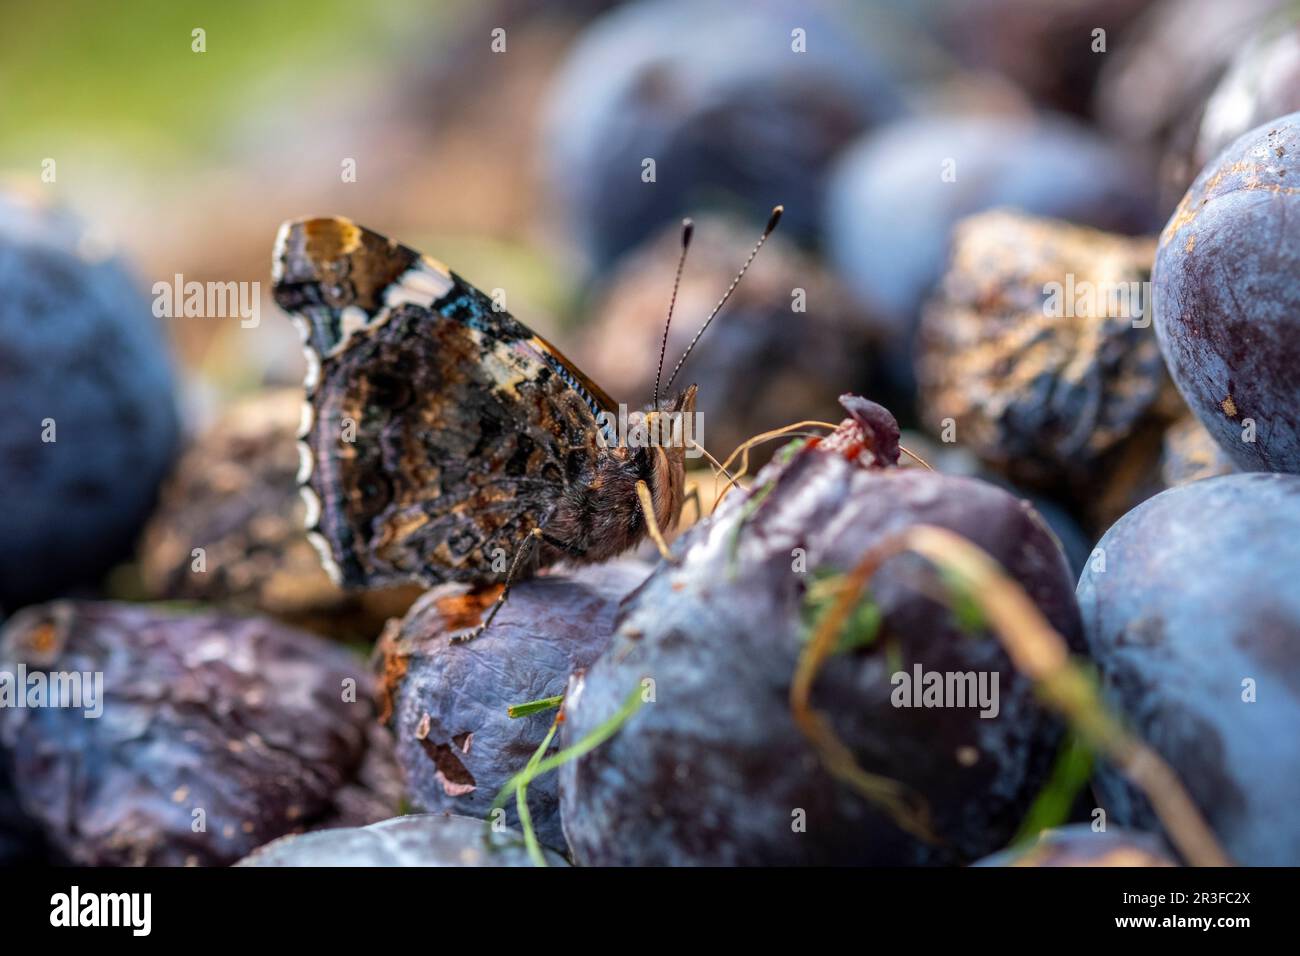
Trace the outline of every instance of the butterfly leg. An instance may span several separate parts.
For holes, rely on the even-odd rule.
[[[521,563],[527,550],[543,537],[542,529],[534,528],[520,545],[509,567],[503,589],[483,621],[470,630],[454,635],[451,639],[451,644],[461,644],[469,642],[482,634],[492,622],[507,599]]]
[[[653,501],[648,486],[644,480],[637,480],[636,485],[636,491],[646,523],[648,532],[655,544],[662,558],[668,563],[675,564],[677,560],[670,551],[660,529],[654,512]]]
[[[695,522],[699,522],[703,517],[702,504],[699,492],[698,484],[692,486],[690,490],[683,499],[682,512],[684,515],[686,506],[689,502],[694,504],[696,512]]]

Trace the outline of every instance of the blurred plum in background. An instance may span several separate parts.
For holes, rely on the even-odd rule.
[[[765,0],[738,5],[720,0],[635,0],[598,19],[578,40],[550,90],[545,137],[547,179],[557,207],[589,265],[600,269],[675,218],[707,209],[732,210],[752,217],[760,226],[772,205],[785,204],[784,230],[803,241],[815,241],[819,231],[824,173],[835,154],[854,136],[903,110],[900,89],[851,5],[832,2],[811,3]]]
[[[1000,206],[1124,233],[1139,233],[1155,229],[1153,195],[1140,163],[1081,124],[1061,116],[930,116],[899,121],[863,138],[842,155],[833,171],[826,198],[827,242],[831,261],[862,303],[891,327],[904,356],[923,301],[942,273],[952,226],[965,215]]]
[[[164,333],[142,285],[91,230],[66,213],[15,193],[0,194],[0,467],[5,506],[0,511],[0,607],[8,610],[82,586],[93,586],[114,562],[127,556],[179,445],[179,425],[172,365]]]

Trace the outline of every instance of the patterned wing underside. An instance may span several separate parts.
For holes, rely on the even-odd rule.
[[[484,582],[496,580],[532,528],[541,525],[565,489],[589,473],[599,451],[596,415],[614,404],[552,347],[506,313],[493,311],[491,300],[436,262],[341,219],[287,223],[277,244],[275,299],[299,321],[309,365],[300,476],[309,513],[309,531],[331,570],[345,586],[375,586],[407,580]]]

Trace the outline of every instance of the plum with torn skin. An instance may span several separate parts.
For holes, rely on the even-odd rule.
[[[509,707],[563,694],[570,673],[593,662],[609,642],[619,601],[646,578],[650,567],[630,559],[541,576],[517,583],[491,626],[470,643],[450,644],[449,637],[477,624],[498,591],[470,591],[465,585],[447,584],[428,591],[401,622],[391,622],[376,652],[383,664],[383,715],[397,737],[397,752],[412,803],[421,810],[486,817],[499,790],[532,758],[555,717],[554,708],[511,719]],[[536,779],[527,789],[531,819],[540,842],[564,850],[554,774]],[[506,823],[518,826],[517,808],[513,799],[506,804]]]

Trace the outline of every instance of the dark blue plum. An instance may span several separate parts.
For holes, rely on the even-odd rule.
[[[718,0],[638,0],[597,19],[579,39],[549,95],[546,141],[548,177],[558,205],[591,265],[601,267],[686,212],[732,207],[752,215],[760,226],[773,204],[785,203],[783,231],[809,240],[817,234],[824,172],[835,153],[863,130],[901,111],[901,98],[853,14],[838,4],[764,0],[739,4]],[[656,181],[642,182],[643,159],[656,161]],[[794,52],[794,30],[805,30],[807,52]]]
[[[1170,373],[1189,406],[1238,467],[1245,471],[1300,472],[1300,113],[1294,113],[1253,129],[1236,140],[1200,173],[1161,234],[1153,273],[1155,329]]]
[[[555,716],[554,709],[515,719],[508,715],[510,706],[563,694],[571,672],[591,664],[610,642],[619,601],[646,578],[650,568],[638,562],[622,561],[520,582],[489,628],[471,642],[451,645],[448,638],[477,623],[484,608],[483,592],[470,592],[462,585],[445,585],[429,591],[416,603],[398,628],[387,630],[378,649],[384,662],[386,707],[411,801],[417,809],[485,818],[501,788],[525,766],[543,740]],[[533,781],[528,790],[530,814],[540,842],[564,850],[554,774]],[[518,826],[515,800],[506,805],[506,823]]]
[[[851,288],[905,340],[913,331],[923,301],[943,272],[952,227],[963,217],[994,207],[1011,207],[1034,215],[1058,218],[1126,234],[1155,228],[1153,202],[1143,172],[1128,155],[1078,124],[1061,117],[931,116],[899,121],[868,135],[847,151],[837,163],[827,189],[827,241],[832,260]]]
[[[179,431],[172,372],[164,332],[152,314],[150,302],[119,260],[102,258],[88,233],[70,217],[8,195],[0,195],[0,444],[0,483],[5,500],[0,512],[0,606],[10,609],[66,592],[70,588],[95,582],[115,561],[127,556],[178,447]]]
[[[847,398],[855,417],[818,443],[784,448],[747,491],[730,494],[710,520],[689,530],[675,548],[680,564],[660,564],[647,582],[627,599],[611,646],[574,685],[566,701],[562,737],[571,746],[605,723],[635,691],[644,702],[612,739],[559,769],[562,821],[575,861],[581,865],[941,864],[973,861],[1007,844],[1044,781],[1060,738],[1060,726],[1039,705],[1028,681],[1016,674],[998,641],[977,627],[965,632],[947,607],[930,598],[938,581],[926,564],[904,557],[887,563],[870,587],[877,628],[854,627],[862,640],[831,658],[817,680],[813,701],[866,770],[900,782],[927,803],[937,843],[901,829],[886,812],[829,773],[789,712],[790,683],[826,586],[889,533],[920,523],[943,526],[971,539],[1003,563],[1068,641],[1080,647],[1079,624],[1065,559],[1040,518],[1023,502],[989,483],[896,466],[898,429],[884,427],[862,399]],[[962,707],[906,708],[894,705],[894,674],[927,671],[997,674],[1001,710],[986,719]]]
[[[1083,573],[1077,590],[1087,641],[1107,693],[1134,729],[1173,766],[1231,857],[1246,865],[1300,865],[1300,587],[1300,476],[1252,473],[1208,478],[1162,492],[1125,515],[1100,539],[1098,556]],[[1150,830],[1159,825],[1146,801],[1111,768],[1102,767],[1095,778],[1097,792],[1113,823]]]
[[[363,827],[331,829],[282,837],[258,849],[235,865],[244,867],[494,867],[530,866],[531,862],[518,832],[509,830],[493,835],[491,844],[485,842],[486,826],[482,820],[449,814],[415,814],[386,820]],[[554,851],[543,850],[549,866],[568,866],[567,861]]]

